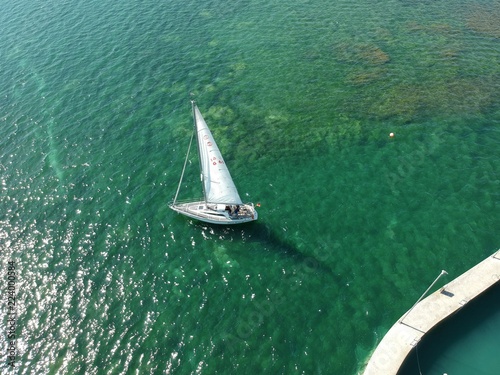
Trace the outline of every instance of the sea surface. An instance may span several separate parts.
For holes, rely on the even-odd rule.
[[[416,300],[444,268],[448,273],[442,284],[453,279],[500,248],[500,8],[499,0],[325,0],[145,1],[3,0],[0,15],[0,269],[2,288],[0,308],[0,372],[22,374],[356,374],[389,328]],[[192,129],[190,100],[194,98],[213,132],[243,200],[260,204],[258,222],[240,226],[211,226],[182,217],[168,208],[177,188]],[[179,198],[198,197],[202,194],[196,152],[191,153]],[[9,292],[15,284],[15,301]]]

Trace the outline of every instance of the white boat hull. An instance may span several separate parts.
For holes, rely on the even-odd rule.
[[[222,204],[222,210],[220,205],[212,205],[208,204],[204,201],[194,201],[196,202],[191,202],[170,204],[170,208],[175,211],[186,216],[205,222],[213,224],[225,224],[223,225],[237,224],[249,222],[257,220],[258,214],[253,205],[254,204],[242,204],[237,212],[230,213],[230,209],[223,209],[230,207]]]

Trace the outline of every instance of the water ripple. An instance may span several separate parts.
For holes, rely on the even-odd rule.
[[[20,374],[179,373],[354,373],[383,333],[419,295],[436,268],[456,274],[474,264],[498,245],[499,96],[498,43],[494,22],[484,13],[489,5],[418,1],[360,2],[236,2],[230,6],[217,0],[201,5],[193,1],[175,2],[15,2],[0,14],[2,33],[0,72],[0,244],[2,265],[14,258],[20,273],[17,282],[17,366]],[[262,220],[250,226],[231,228],[209,226],[175,215],[166,205],[176,188],[192,123],[189,110],[190,93],[194,94],[214,131],[241,192],[249,199],[261,202]],[[183,190],[187,197],[201,194],[197,157],[190,159]],[[0,345],[7,347],[5,336],[0,336]]]

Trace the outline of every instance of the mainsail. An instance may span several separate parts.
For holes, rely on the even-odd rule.
[[[210,131],[197,106],[193,103],[193,108],[195,120],[199,150],[200,161],[202,172],[202,180],[204,187],[205,199],[207,203],[232,204],[241,205],[242,202],[219,149]]]

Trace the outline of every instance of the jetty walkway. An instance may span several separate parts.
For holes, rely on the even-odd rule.
[[[364,371],[363,375],[396,375],[407,356],[426,333],[443,320],[457,311],[470,301],[500,280],[500,250],[499,250],[443,287],[416,304],[395,323],[383,338],[373,353]]]

